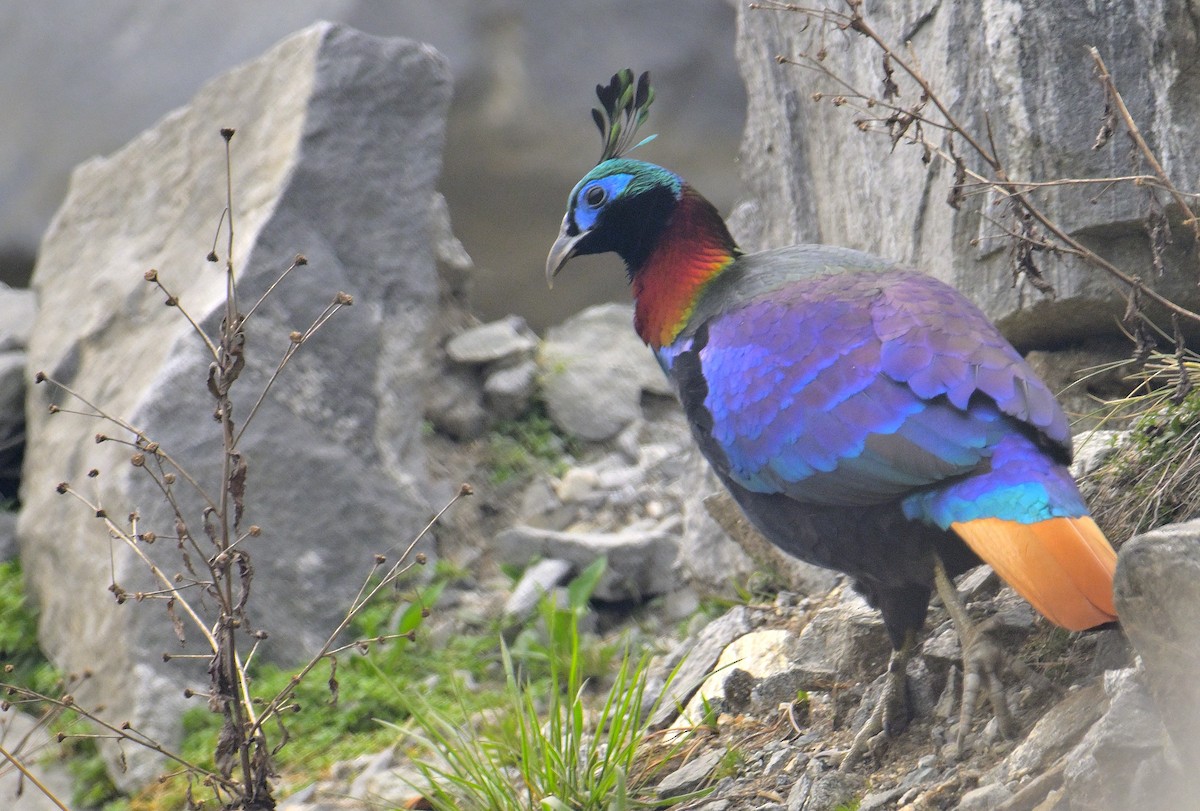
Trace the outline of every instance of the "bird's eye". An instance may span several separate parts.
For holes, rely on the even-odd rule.
[[[600,205],[605,201],[606,193],[602,187],[598,186],[594,186],[585,193],[585,202],[591,207],[596,207]]]

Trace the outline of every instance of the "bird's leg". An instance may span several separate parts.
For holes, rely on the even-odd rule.
[[[840,766],[841,772],[850,769],[867,751],[876,749],[889,737],[900,733],[909,720],[907,666],[916,648],[916,630],[908,630],[900,648],[893,651],[886,671],[883,690],[876,703],[870,716],[856,735]]]
[[[963,603],[941,560],[935,554],[934,559],[936,589],[951,618],[960,640],[963,658],[963,688],[959,726],[955,746],[957,756],[963,753],[966,734],[978,703],[981,690],[985,687],[1002,733],[1008,738],[1015,737],[1017,729],[1010,712],[999,674],[1003,667],[1006,658],[1002,650],[987,634],[995,625],[993,617],[978,624],[971,621]]]

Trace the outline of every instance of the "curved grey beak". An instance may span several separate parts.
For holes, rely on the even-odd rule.
[[[575,254],[577,244],[584,234],[579,234],[571,236],[566,233],[568,226],[568,215],[564,217],[559,236],[551,247],[546,264],[546,276],[548,287],[553,288],[553,278]]]

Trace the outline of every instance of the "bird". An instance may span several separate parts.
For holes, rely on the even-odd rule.
[[[1093,519],[1068,469],[1073,447],[1067,418],[1048,387],[987,317],[957,290],[915,268],[846,247],[806,244],[752,253],[741,251],[717,209],[682,177],[661,166],[628,157],[631,146],[655,96],[648,76],[623,69],[595,90],[602,107],[591,111],[603,142],[600,160],[571,190],[560,230],[546,260],[548,284],[576,256],[611,252],[623,259],[634,302],[633,326],[672,382],[698,448],[751,523],[774,545],[801,560],[847,574],[856,588],[881,615],[892,649],[882,696],[853,740],[843,768],[902,731],[911,719],[906,674],[935,589],[955,619],[966,658],[959,745],[981,684],[986,684],[1000,723],[1010,728],[988,649],[967,619],[950,579],[985,561],[1048,621],[1075,632],[1116,623],[1112,584],[1117,554]]]

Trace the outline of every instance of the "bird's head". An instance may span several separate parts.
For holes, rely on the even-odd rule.
[[[585,175],[571,192],[560,232],[548,256],[546,270],[548,283],[574,255],[616,252],[625,260],[632,276],[652,244],[652,240],[678,201],[683,185],[679,177],[661,167],[625,157],[626,153],[651,140],[654,135],[635,144],[635,135],[646,119],[655,96],[646,72],[635,81],[632,70],[624,69],[613,75],[608,84],[597,85],[596,91],[601,107],[592,111],[592,117],[601,134],[603,149],[597,166]]]
[[[549,253],[546,268],[548,284],[573,256],[609,252],[615,252],[624,259],[631,273],[641,264],[680,198],[684,183],[677,175],[657,165],[627,158],[616,158],[603,161],[583,177],[571,192],[560,232]]]

